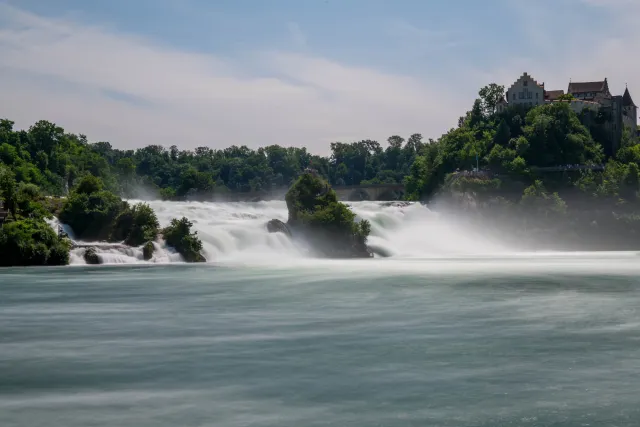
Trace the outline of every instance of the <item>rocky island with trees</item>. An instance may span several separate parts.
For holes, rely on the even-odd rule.
[[[190,150],[153,145],[134,150],[115,149],[107,142],[89,142],[85,135],[70,134],[51,122],[41,120],[26,130],[16,130],[11,120],[0,120],[0,251],[3,255],[0,265],[68,265],[72,241],[55,232],[48,222],[54,216],[72,228],[77,239],[108,242],[143,248],[144,259],[151,259],[158,240],[180,253],[186,262],[205,262],[201,243],[187,218],[176,218],[162,230],[154,211],[145,203],[131,205],[123,199],[206,200],[233,199],[243,194],[266,194],[282,188],[289,213],[287,224],[275,220],[266,225],[271,230],[313,242],[314,255],[326,257],[371,257],[365,243],[371,228],[367,221],[358,221],[348,206],[338,200],[331,186],[404,183],[406,199],[449,209],[469,221],[508,230],[511,238],[553,239],[590,249],[639,249],[640,217],[640,148],[637,129],[625,128],[620,145],[615,147],[605,127],[606,113],[587,110],[576,114],[564,100],[532,107],[514,106],[501,111],[497,107],[505,88],[494,84],[481,89],[471,109],[458,120],[458,125],[439,138],[424,141],[420,134],[390,137],[385,147],[375,141],[333,142],[330,157],[315,156],[303,148],[274,145],[253,150],[241,145],[218,150],[202,147]],[[98,262],[89,249],[85,254],[86,262]]]

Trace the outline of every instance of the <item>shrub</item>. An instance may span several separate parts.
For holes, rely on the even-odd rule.
[[[112,236],[112,240],[123,240],[127,245],[138,246],[146,242],[155,241],[157,237],[159,227],[159,223],[156,215],[152,208],[146,203],[139,203],[122,211],[116,220]]]
[[[45,218],[52,217],[50,213],[45,207],[42,202],[43,197],[42,196],[39,187],[34,184],[21,182],[17,188],[16,200],[19,215],[23,217],[32,217]]]
[[[104,186],[100,179],[92,175],[84,175],[74,189],[73,192],[80,194],[90,194],[98,192],[103,190]]]
[[[105,239],[111,236],[115,220],[122,211],[128,208],[128,204],[112,193],[102,189],[102,184],[99,179],[88,175],[83,178],[80,183],[68,197],[61,210],[59,218],[62,222],[70,226],[78,238],[89,240]]]
[[[366,241],[371,229],[370,223],[366,219],[356,223],[356,216],[347,205],[338,201],[336,194],[325,181],[311,173],[305,173],[293,185],[286,195],[286,201],[289,213],[289,224],[313,240],[314,245],[319,252],[332,256],[338,254],[352,256],[370,256],[366,248]]]
[[[202,249],[202,243],[197,236],[197,232],[191,232],[192,223],[184,216],[180,220],[173,218],[169,226],[165,227],[162,231],[163,236],[167,244],[175,249],[179,253],[180,253],[186,262],[205,262],[206,260],[201,253]]]
[[[23,219],[3,225],[0,231],[0,266],[21,266],[44,265],[63,265],[68,264],[70,247],[66,241],[59,238],[50,226],[41,219]]]
[[[60,242],[56,244],[50,249],[49,254],[48,261],[48,265],[68,265],[70,260],[70,254],[71,242],[67,239],[60,239]]]

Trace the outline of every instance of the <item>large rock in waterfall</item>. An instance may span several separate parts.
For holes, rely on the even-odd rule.
[[[368,220],[356,221],[356,216],[347,205],[338,201],[337,196],[326,181],[319,177],[313,172],[307,172],[300,176],[287,193],[285,198],[288,210],[288,220],[286,224],[276,219],[267,222],[267,228],[269,232],[282,232],[298,240],[302,240],[307,243],[313,255],[328,258],[369,258],[373,256],[366,243],[371,228]]]
[[[282,221],[278,219],[273,219],[269,221],[268,221],[266,225],[267,229],[270,233],[275,233],[280,232],[290,237],[292,236],[288,226],[287,225],[287,224]]]

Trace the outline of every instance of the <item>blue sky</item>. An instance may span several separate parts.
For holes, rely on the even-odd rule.
[[[370,138],[383,141],[392,134],[408,135],[417,132],[434,139],[451,127],[472,103],[480,86],[494,81],[508,86],[525,70],[551,88],[565,88],[569,80],[596,80],[607,76],[614,91],[622,91],[626,82],[640,100],[640,60],[637,55],[640,33],[635,24],[640,15],[640,0],[466,0],[426,1],[393,0],[152,0],[93,2],[79,0],[0,0],[0,95],[0,116],[11,118],[22,128],[41,118],[52,120],[70,131],[87,134],[90,140],[109,140],[115,147],[138,147],[153,143],[191,148],[204,145],[218,148],[241,143],[254,147],[274,143],[309,147],[312,152],[327,153],[329,142]]]

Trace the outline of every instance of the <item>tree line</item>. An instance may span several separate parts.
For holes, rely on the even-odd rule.
[[[0,163],[13,172],[18,182],[33,183],[49,195],[64,195],[84,175],[92,175],[101,179],[106,189],[125,197],[138,197],[142,192],[167,199],[210,196],[230,192],[260,192],[289,187],[305,169],[312,168],[332,185],[350,185],[384,183],[402,183],[416,157],[425,145],[420,134],[411,135],[407,140],[399,136],[391,136],[386,147],[375,141],[367,140],[351,143],[331,142],[331,154],[327,157],[311,154],[304,148],[273,145],[256,149],[235,145],[222,149],[199,147],[193,150],[181,150],[175,145],[168,148],[152,145],[133,150],[116,149],[108,142],[89,142],[86,136],[67,133],[62,127],[45,120],[39,121],[26,130],[16,130],[12,121],[3,118],[0,122]]]

